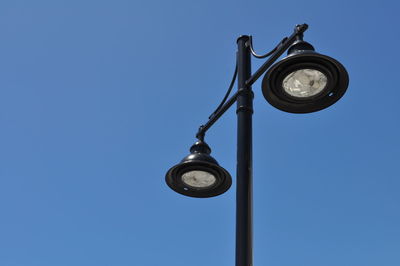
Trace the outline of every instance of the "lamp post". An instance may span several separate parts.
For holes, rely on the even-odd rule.
[[[267,71],[262,82],[262,91],[265,98],[270,104],[281,110],[292,113],[308,113],[318,111],[328,107],[333,104],[342,97],[348,86],[348,75],[343,65],[333,58],[317,53],[312,45],[303,40],[303,34],[307,29],[309,25],[304,24],[295,26],[293,34],[281,41],[279,45],[270,52],[264,55],[257,55],[253,49],[251,36],[240,36],[237,41],[238,46],[236,71],[230,87],[226,96],[220,105],[210,117],[208,122],[200,127],[196,135],[198,140],[190,149],[190,154],[166,173],[166,181],[169,187],[179,193],[187,196],[200,198],[217,196],[228,190],[232,182],[230,174],[210,155],[211,150],[204,140],[206,131],[236,102],[238,106],[236,110],[238,125],[237,129],[236,216],[236,266],[252,266],[252,141],[253,90],[251,86]],[[268,58],[263,65],[252,74],[251,69],[251,55],[260,58]],[[234,83],[237,75],[238,90],[234,95],[227,99]],[[277,63],[273,63],[288,49],[288,55]]]

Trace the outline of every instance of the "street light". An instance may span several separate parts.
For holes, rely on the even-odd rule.
[[[318,111],[328,107],[340,99],[347,89],[349,80],[347,72],[341,63],[330,57],[315,52],[314,47],[303,40],[303,34],[308,28],[308,24],[296,25],[293,35],[283,39],[271,52],[264,55],[258,55],[254,52],[251,36],[240,36],[237,41],[238,47],[235,73],[227,93],[219,106],[209,118],[208,122],[200,127],[196,135],[198,141],[191,147],[189,155],[167,172],[166,181],[169,187],[179,193],[187,196],[201,198],[217,196],[228,190],[232,183],[230,174],[210,155],[211,150],[204,140],[207,131],[236,101],[238,122],[237,132],[236,213],[236,266],[252,266],[252,132],[253,92],[251,86],[267,71],[262,82],[262,91],[264,96],[269,103],[280,110],[293,113],[308,113]],[[251,74],[251,55],[257,58],[268,58],[261,67]],[[237,76],[238,88],[236,93],[228,99]],[[275,64],[273,63],[288,49],[288,55]]]
[[[270,104],[279,109],[287,112],[296,113],[308,113],[318,111],[328,107],[333,104],[342,97],[346,90],[348,85],[348,75],[342,64],[333,58],[317,53],[312,45],[302,40],[301,34],[297,40],[288,50],[288,56],[283,59],[271,67],[263,78],[262,87],[263,95]]]
[[[188,196],[201,198],[217,196],[223,193],[229,189],[232,182],[230,174],[223,168],[218,165],[218,163],[214,158],[210,156],[211,150],[207,144],[203,141],[197,141],[190,149],[191,153],[187,156],[178,164],[173,167],[167,172],[166,181],[169,187],[179,193]]]

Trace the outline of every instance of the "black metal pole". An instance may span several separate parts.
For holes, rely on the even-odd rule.
[[[248,44],[249,36],[242,36],[237,39],[238,49],[237,61],[238,65],[238,85],[239,93],[237,97],[237,115],[238,119],[237,138],[237,186],[236,209],[236,266],[253,266],[252,257],[252,125],[253,103],[253,94],[251,86],[246,87],[246,82],[251,75],[251,56]]]

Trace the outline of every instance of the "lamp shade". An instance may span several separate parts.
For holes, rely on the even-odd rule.
[[[190,149],[191,153],[187,156],[178,164],[169,169],[166,175],[166,182],[170,188],[179,193],[187,196],[200,198],[213,197],[222,194],[230,188],[232,181],[230,174],[225,169],[221,167],[215,159],[210,155],[211,151],[210,147],[203,141],[197,141]]]
[[[346,91],[349,83],[348,73],[342,64],[336,60],[328,56],[317,53],[312,45],[302,40],[297,40],[288,50],[288,56],[275,64],[268,70],[263,79],[262,84],[263,95],[268,102],[275,107],[281,110],[292,113],[308,113],[318,111],[328,107],[340,99]]]

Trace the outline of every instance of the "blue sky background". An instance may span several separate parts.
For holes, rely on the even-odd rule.
[[[317,113],[301,115],[284,113],[267,104],[261,93],[261,82],[255,83],[254,144],[254,265],[299,266],[399,266],[400,260],[399,81],[399,59],[398,1],[225,1],[90,1],[86,0],[44,1],[2,0],[0,7],[0,266],[234,266],[235,200],[235,185],[223,196],[207,199],[194,199],[174,193],[164,182],[165,172],[187,154],[198,126],[204,122],[222,98],[230,81],[235,62],[236,38],[242,34],[253,34],[255,49],[260,53],[270,50],[284,37],[290,35],[295,24],[307,22],[310,26],[304,37],[320,52],[336,58],[345,65],[350,75],[350,85],[347,93],[336,105]],[[236,156],[236,115],[231,109],[209,132],[207,140],[213,150],[213,155],[234,177]],[[253,60],[253,70],[261,65],[263,61]]]

